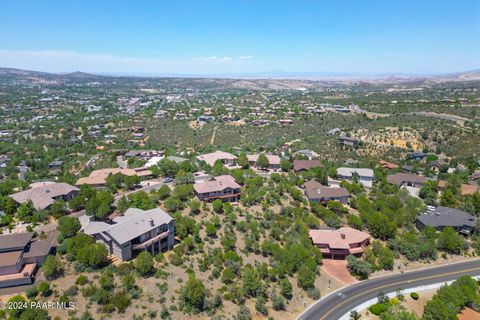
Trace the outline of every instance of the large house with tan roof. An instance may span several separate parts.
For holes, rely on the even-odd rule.
[[[136,175],[141,178],[144,177],[151,176],[152,172],[144,168],[128,169],[130,168],[106,168],[92,171],[88,177],[84,177],[79,179],[76,183],[77,186],[84,185],[84,184],[89,185],[95,188],[101,188],[105,187],[107,176],[117,174],[119,173],[126,176],[132,176]]]
[[[0,235],[0,288],[7,287],[30,284],[32,283],[37,269],[41,266],[50,252],[54,239],[53,233],[47,235],[47,239],[41,239],[33,240],[33,233],[25,232],[27,233],[17,233]]]
[[[216,161],[220,161],[225,165],[235,165],[237,157],[234,155],[230,153],[221,151],[214,151],[216,152],[200,155],[196,157],[197,161],[204,161],[209,165],[213,167]]]
[[[331,229],[310,230],[309,235],[314,245],[320,248],[320,251],[324,257],[334,259],[344,259],[349,255],[359,256],[362,255],[365,249],[370,243],[371,236],[367,233],[348,227],[344,227],[337,230]]]
[[[210,180],[198,181],[194,184],[194,192],[198,199],[202,201],[212,201],[218,199],[227,202],[236,202],[239,200],[241,192],[241,187],[235,180],[232,176],[226,175],[218,176]]]
[[[11,198],[20,204],[25,203],[31,201],[35,209],[40,210],[48,209],[55,201],[59,200],[68,201],[78,194],[79,189],[66,183],[43,182],[39,183],[32,184],[30,189],[23,191],[10,195]]]
[[[279,169],[280,167],[280,162],[281,160],[279,156],[275,155],[268,154],[264,154],[268,161],[269,162],[268,169]],[[249,163],[251,167],[256,167],[256,163],[260,155],[261,154],[253,154],[251,155],[247,155],[247,158]]]

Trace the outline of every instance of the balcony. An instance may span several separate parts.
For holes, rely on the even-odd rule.
[[[154,244],[154,243],[162,240],[168,237],[169,233],[170,232],[166,231],[162,233],[161,233],[158,235],[143,242],[138,244],[134,244],[133,247],[134,250],[143,250],[149,247]]]

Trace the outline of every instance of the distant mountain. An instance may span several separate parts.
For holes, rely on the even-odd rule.
[[[64,80],[90,80],[109,77],[140,78],[205,79],[214,79],[249,80],[253,81],[258,80],[262,80],[266,81],[271,80],[304,80],[313,81],[318,80],[329,81],[371,81],[400,82],[424,80],[430,80],[438,82],[447,81],[476,81],[480,80],[480,70],[474,70],[465,72],[424,75],[417,74],[397,73],[372,74],[364,73],[328,72],[295,72],[277,71],[250,73],[197,74],[140,74],[130,73],[94,74],[78,71],[67,73],[52,73],[17,69],[13,68],[0,68],[0,76],[29,77],[37,77],[58,78]]]

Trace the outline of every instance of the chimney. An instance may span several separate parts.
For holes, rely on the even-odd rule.
[[[149,218],[150,225],[153,226],[155,225],[154,222],[153,218]]]
[[[340,232],[342,233],[340,234],[342,239],[346,239],[346,236],[344,232]]]

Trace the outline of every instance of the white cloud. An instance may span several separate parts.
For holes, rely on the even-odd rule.
[[[85,53],[73,51],[49,50],[22,51],[6,50],[0,49],[0,67],[10,67],[34,70],[57,72],[66,72],[79,70],[89,72],[140,72],[165,73],[228,72],[235,71],[237,66],[240,71],[240,66],[246,60],[250,60],[252,56],[239,56],[234,58],[227,56],[184,57],[166,58],[140,58],[98,53]]]

